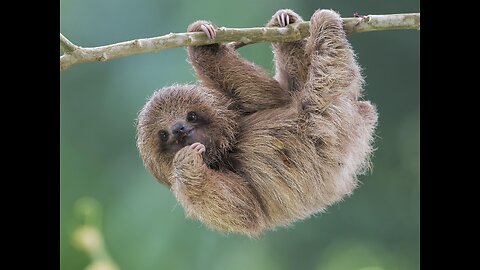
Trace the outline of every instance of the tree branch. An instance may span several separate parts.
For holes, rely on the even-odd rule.
[[[60,44],[61,48],[64,52],[65,53],[71,54],[72,52],[78,48],[78,47],[68,40],[65,36],[60,33]]]
[[[205,45],[223,42],[232,42],[228,45],[238,48],[248,44],[260,42],[286,42],[298,40],[309,36],[309,22],[295,23],[282,28],[263,27],[247,28],[230,28],[220,27],[217,31],[216,39],[208,39],[206,35],[200,32],[192,33],[171,33],[163,36],[150,38],[132,40],[98,47],[84,48],[73,44],[60,33],[60,44],[64,53],[60,58],[60,72],[75,64],[99,61],[107,61],[118,58],[141,53],[158,52],[166,49],[185,46],[192,46]],[[406,13],[404,14],[376,15],[370,15],[357,18],[344,18],[344,28],[347,34],[383,30],[410,29],[420,30],[420,13]]]

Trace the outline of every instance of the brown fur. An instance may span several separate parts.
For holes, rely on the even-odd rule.
[[[273,48],[276,64],[276,74],[273,79],[262,69],[242,58],[232,49],[222,43],[188,48],[189,57],[200,81],[200,85],[176,85],[157,91],[139,114],[137,139],[139,151],[146,166],[158,180],[169,186],[186,211],[187,215],[221,231],[242,233],[251,236],[258,236],[262,231],[291,223],[319,212],[350,194],[357,185],[357,176],[368,169],[373,134],[377,121],[376,109],[367,101],[360,101],[363,81],[360,70],[342,27],[342,20],[338,14],[329,10],[317,10],[311,19],[310,37],[300,41],[285,43],[274,43]],[[193,124],[195,131],[183,146],[170,142],[171,148],[163,147],[158,134],[160,130],[169,130],[174,123],[183,123],[188,111],[198,111],[206,121],[201,124]],[[279,26],[275,16],[281,12],[290,15],[290,23],[303,20],[291,10],[279,10],[266,26]],[[206,152],[202,153],[188,146],[197,141],[205,145]],[[188,31],[201,31],[200,26],[209,22],[199,21],[189,26]]]

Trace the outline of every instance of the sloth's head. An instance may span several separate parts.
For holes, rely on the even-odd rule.
[[[206,148],[204,159],[208,165],[212,165],[221,160],[232,147],[232,143],[235,138],[236,123],[234,111],[228,109],[229,103],[200,86],[194,85],[175,85],[156,91],[140,112],[138,117],[137,134],[137,146],[145,165],[158,180],[170,186],[168,176],[171,170],[171,163],[176,153],[185,146],[198,142],[204,144]]]

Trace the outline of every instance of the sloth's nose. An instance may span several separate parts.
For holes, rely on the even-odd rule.
[[[180,136],[185,134],[186,132],[186,127],[181,123],[177,123],[172,126],[172,133],[177,136]]]

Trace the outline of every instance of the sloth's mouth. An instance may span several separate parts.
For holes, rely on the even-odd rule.
[[[185,145],[189,145],[193,143],[194,142],[188,142],[191,137],[191,134],[192,136],[194,132],[194,128],[190,128],[192,129],[189,129],[184,132],[179,134],[175,141],[177,144],[185,146]]]

